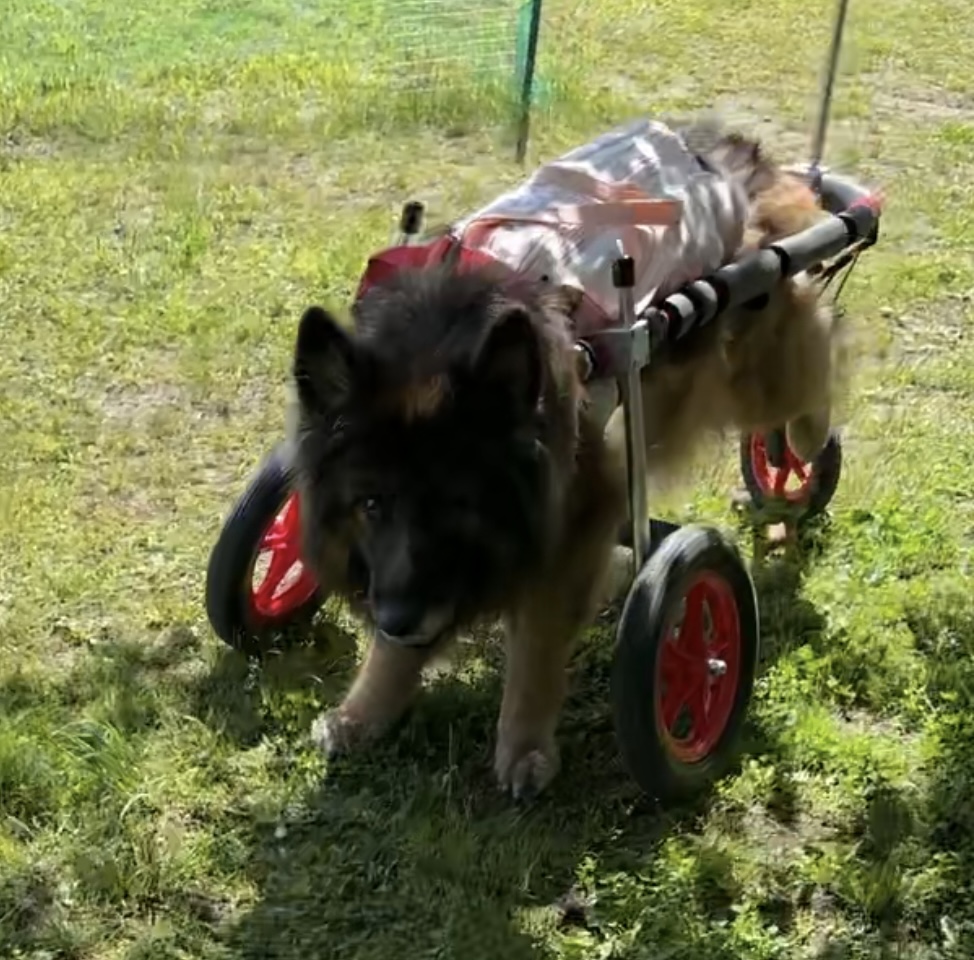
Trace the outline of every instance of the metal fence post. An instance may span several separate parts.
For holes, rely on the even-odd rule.
[[[522,68],[518,131],[516,150],[516,161],[521,164],[525,157],[530,131],[530,120],[541,16],[542,0],[530,0],[531,6],[526,49]]]

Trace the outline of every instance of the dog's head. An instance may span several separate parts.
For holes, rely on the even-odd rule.
[[[313,306],[301,318],[293,365],[299,411],[297,467],[301,476],[308,544],[341,536],[359,560],[367,610],[379,632],[397,643],[424,645],[492,610],[536,556],[543,543],[549,468],[543,437],[541,403],[547,374],[543,336],[531,307],[510,299],[500,285],[485,277],[437,271],[404,271],[392,282],[367,294],[355,307],[355,331],[348,331],[323,309]]]

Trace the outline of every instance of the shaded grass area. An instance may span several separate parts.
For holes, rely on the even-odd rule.
[[[974,16],[962,2],[854,4],[828,159],[889,191],[883,244],[858,268],[846,294],[864,358],[849,408],[845,475],[827,524],[815,531],[804,568],[777,564],[756,571],[764,628],[763,661],[741,767],[692,808],[661,813],[645,803],[620,767],[606,702],[612,619],[592,631],[576,658],[573,692],[563,727],[565,772],[536,808],[516,811],[497,795],[488,772],[498,688],[496,649],[464,646],[455,671],[438,676],[398,736],[369,755],[325,771],[305,740],[312,716],[338,696],[356,657],[352,625],[332,610],[311,645],[257,667],[219,647],[202,612],[203,571],[222,516],[282,427],[283,390],[296,317],[309,301],[346,302],[368,253],[388,238],[402,200],[418,195],[443,219],[515,181],[506,105],[457,71],[431,101],[396,92],[380,30],[351,32],[379,7],[349,7],[340,30],[331,4],[181,2],[139,11],[113,0],[60,4],[11,0],[5,8],[0,64],[0,422],[6,453],[0,496],[0,955],[31,958],[420,957],[940,958],[974,953],[971,717],[974,622],[971,575],[972,362],[974,81],[967,66]],[[547,157],[634,113],[716,108],[771,138],[786,156],[805,156],[829,28],[826,12],[792,0],[686,4],[552,0],[547,6],[542,65],[553,95],[536,122],[533,157]],[[733,524],[725,494],[737,475],[730,442],[663,506],[673,516]]]

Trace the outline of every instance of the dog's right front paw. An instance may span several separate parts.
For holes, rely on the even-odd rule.
[[[327,758],[331,758],[349,753],[370,738],[367,727],[350,716],[340,706],[322,714],[313,722],[311,730],[311,739],[320,752]]]
[[[559,752],[554,739],[542,740],[534,748],[521,745],[515,746],[501,736],[495,754],[495,773],[500,787],[511,794],[515,801],[530,801],[537,797],[552,781],[560,768]]]

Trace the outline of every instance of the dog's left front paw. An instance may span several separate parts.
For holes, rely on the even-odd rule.
[[[502,789],[511,793],[515,801],[529,801],[533,799],[547,787],[555,777],[560,767],[559,751],[555,742],[551,740],[541,746],[525,749],[511,749],[502,739],[498,744],[495,759],[495,771],[499,784]]]

